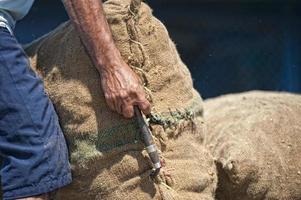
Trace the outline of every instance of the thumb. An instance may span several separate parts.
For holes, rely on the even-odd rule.
[[[141,101],[137,103],[137,105],[142,112],[146,115],[149,115],[151,111],[151,107],[149,101],[145,99],[144,101]]]

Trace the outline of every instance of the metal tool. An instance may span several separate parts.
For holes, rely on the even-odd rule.
[[[153,140],[152,135],[146,123],[138,106],[134,106],[134,109],[135,115],[137,119],[139,128],[141,132],[142,138],[149,156],[153,164],[153,170],[150,175],[153,179],[154,178],[159,174],[161,167],[161,165],[159,155],[156,147]]]

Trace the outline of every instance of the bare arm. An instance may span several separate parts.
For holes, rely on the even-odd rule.
[[[101,82],[105,97],[109,107],[128,118],[132,117],[134,113],[133,108],[134,105],[138,105],[142,111],[147,115],[150,111],[150,105],[146,98],[142,87],[136,75],[124,61],[121,56],[119,51],[114,43],[111,32],[104,13],[101,0],[63,0],[66,9],[81,39],[89,54],[94,65],[100,73]]]

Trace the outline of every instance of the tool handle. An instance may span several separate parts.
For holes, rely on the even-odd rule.
[[[153,140],[152,135],[146,123],[138,106],[134,106],[134,110],[138,123],[139,128],[141,132],[143,141],[146,147],[146,149],[151,160],[154,166],[155,170],[152,175],[155,176],[159,173],[161,166],[159,155]]]

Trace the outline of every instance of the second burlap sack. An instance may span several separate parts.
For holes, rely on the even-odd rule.
[[[101,88],[98,72],[93,66],[73,26],[68,22],[63,24],[55,30],[27,47],[26,51],[30,58],[34,70],[43,78],[46,90],[54,104],[60,119],[61,125],[69,145],[71,162],[73,169],[73,183],[69,186],[58,192],[56,199],[100,199],[117,200],[136,199],[140,200],[155,199],[213,199],[217,180],[213,159],[200,143],[203,139],[202,99],[198,93],[194,90],[191,77],[187,68],[182,62],[173,43],[170,39],[167,30],[159,20],[152,16],[151,10],[147,5],[136,0],[109,0],[104,3],[104,9],[116,43],[123,57],[144,82],[145,90],[152,105],[153,113],[149,120],[150,125],[164,165],[162,172],[157,180],[150,179],[149,174],[152,167],[139,139],[139,133],[135,119],[127,120],[110,110],[106,104]]]
[[[301,95],[297,95],[285,93],[261,92],[250,92],[233,95],[228,95],[206,101],[204,105],[206,122],[208,129],[208,137],[206,142],[216,160],[218,171],[218,179],[217,199],[222,200],[301,200],[301,194]]]

